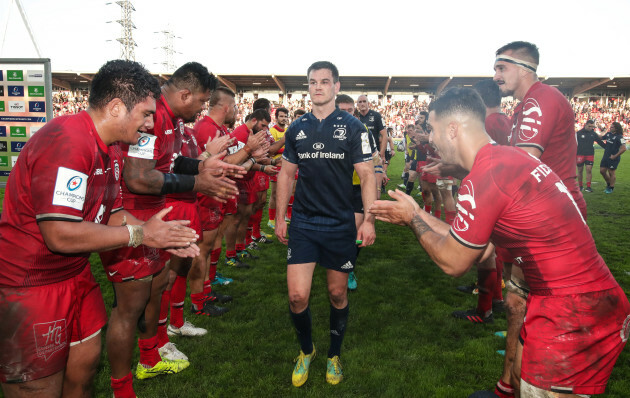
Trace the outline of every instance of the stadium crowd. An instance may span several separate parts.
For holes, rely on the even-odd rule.
[[[601,100],[597,101],[589,101],[573,98],[570,102],[575,114],[575,123],[576,131],[583,127],[586,121],[590,119],[595,121],[597,133],[603,134],[613,121],[619,122],[622,126],[626,136],[630,122],[630,102],[621,100],[612,101],[608,104]],[[425,100],[411,99],[413,100],[381,101],[370,101],[370,107],[382,115],[387,127],[393,127],[394,139],[403,137],[404,126],[415,123],[420,112],[428,110],[429,102]],[[54,117],[71,114],[75,114],[87,108],[87,94],[82,92],[64,91],[55,91],[53,97]],[[274,111],[277,107],[286,107],[292,115],[296,109],[305,109],[308,113],[311,108],[311,100],[304,99],[285,99],[282,104],[272,102],[272,124],[275,123]],[[236,120],[236,126],[242,124],[246,116],[251,113],[254,100],[251,96],[237,99],[238,112]],[[503,113],[511,117],[519,101],[512,99],[503,99],[501,106]],[[202,116],[207,115],[207,110],[203,110]]]

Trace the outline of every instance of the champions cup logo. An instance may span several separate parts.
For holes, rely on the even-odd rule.
[[[150,141],[150,137],[144,136],[142,136],[142,137],[138,139],[138,146],[141,147],[146,146]]]
[[[474,220],[474,215],[463,207],[464,204],[472,210],[476,209],[476,203],[474,197],[474,188],[472,182],[466,181],[458,191],[458,202],[456,206],[458,210],[457,216],[452,225],[454,230],[457,231],[463,232],[468,230],[470,225],[466,218],[470,220]]]
[[[541,126],[542,111],[538,102],[534,98],[530,98],[525,101],[523,108],[523,116],[519,131],[519,138],[523,141],[529,141],[537,135]]]
[[[82,178],[78,176],[75,176],[70,179],[67,184],[67,188],[71,191],[75,191],[76,190],[80,187],[82,182]]]

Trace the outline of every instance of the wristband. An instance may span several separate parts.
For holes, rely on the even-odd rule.
[[[253,158],[249,158],[249,159],[252,163],[252,165],[256,164],[258,162]]]
[[[193,175],[179,174],[172,174],[164,174],[164,182],[161,190],[159,195],[164,195],[168,194],[193,191],[195,183],[195,178]]]
[[[129,238],[128,247],[132,247],[137,248],[140,244],[141,246],[144,236],[143,231],[143,227],[140,225],[126,225],[127,228],[129,232]]]
[[[199,174],[199,164],[201,160],[189,158],[184,156],[178,156],[175,160],[173,170],[174,173],[190,175],[195,175]]]
[[[263,172],[264,172],[265,169],[265,165],[261,165],[260,167],[260,171]]]

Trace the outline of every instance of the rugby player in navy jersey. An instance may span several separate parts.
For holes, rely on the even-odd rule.
[[[311,364],[316,354],[311,335],[311,319],[309,300],[313,273],[317,263],[327,269],[327,283],[330,301],[330,347],[328,353],[326,382],[337,385],[342,379],[340,352],[348,318],[347,282],[349,273],[354,269],[357,241],[363,247],[371,245],[375,241],[374,217],[366,212],[364,221],[356,230],[352,202],[352,175],[355,169],[360,178],[364,209],[368,209],[376,198],[375,179],[368,133],[364,125],[353,116],[336,108],[334,100],[340,88],[338,70],[331,62],[319,61],[309,67],[307,73],[312,110],[292,123],[285,135],[285,150],[283,154],[283,166],[278,177],[276,235],[281,243],[288,244],[287,264],[287,278],[290,312],[301,348],[292,376],[293,385],[299,387],[306,382]],[[300,170],[296,189],[289,237],[287,241],[287,225],[284,219],[296,170]]]
[[[600,172],[607,184],[607,186],[604,192],[608,194],[613,192],[616,179],[616,170],[620,161],[620,157],[626,150],[626,142],[623,136],[623,128],[619,122],[613,122],[610,127],[610,131],[601,138],[606,141],[606,146],[602,145],[605,151],[600,164]]]

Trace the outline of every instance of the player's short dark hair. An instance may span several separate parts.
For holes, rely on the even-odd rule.
[[[294,111],[294,118],[296,118],[298,117],[306,114],[306,111],[303,109],[300,108]]]
[[[477,118],[481,123],[485,122],[486,107],[478,92],[470,88],[452,88],[440,94],[430,105],[428,110],[435,112],[436,117],[440,118],[446,116],[457,113],[466,113],[472,115]]]
[[[251,114],[247,116],[246,120],[255,119],[259,121],[264,120],[268,121],[266,122],[271,122],[271,117],[269,113],[268,113],[266,109],[255,109]]]
[[[271,108],[271,103],[268,99],[264,98],[259,98],[254,101],[252,108],[254,110],[258,109],[262,109],[267,110]]]
[[[586,121],[585,124],[585,125],[588,124],[593,124],[596,122],[592,119],[590,119]]]
[[[503,46],[496,51],[497,56],[506,52],[507,51],[523,52],[533,59],[536,64],[539,64],[539,51],[538,47],[534,44],[529,42],[521,41],[515,41],[507,44]]]
[[[289,116],[289,111],[288,109],[284,107],[279,107],[281,108],[277,108],[275,112],[275,117],[277,120],[280,111],[284,113],[288,116]]]
[[[494,108],[500,106],[501,100],[501,93],[499,87],[496,82],[492,79],[485,79],[476,83],[473,87],[480,95],[485,104],[486,107],[490,108]]]
[[[620,123],[618,122],[613,122],[611,125],[611,130],[613,130],[615,134],[617,134],[618,135],[623,133],[623,129]]]
[[[339,81],[339,72],[336,66],[332,63],[328,61],[317,61],[310,66],[307,71],[307,77],[310,75],[311,71],[323,69],[327,69],[331,71],[333,78],[333,80],[335,83]]]
[[[157,100],[161,94],[160,86],[156,78],[151,75],[141,64],[133,61],[123,60],[112,60],[104,64],[99,70],[92,80],[90,92],[88,100],[89,106],[96,109],[101,109],[114,99],[119,98],[124,104],[129,112],[139,103],[142,102],[149,96]]]
[[[344,94],[340,94],[336,97],[335,101],[335,105],[344,104],[350,104],[350,103],[354,105],[354,100],[348,95]]]
[[[209,72],[206,67],[196,62],[188,62],[177,69],[166,83],[168,85],[172,85],[179,89],[187,89],[193,93],[211,91],[215,90],[218,84],[218,80],[215,75]]]
[[[220,86],[215,89],[211,95],[209,102],[209,107],[211,108],[217,105],[220,101],[222,97],[223,94],[232,98],[235,98],[235,94],[230,88],[222,86]]]

